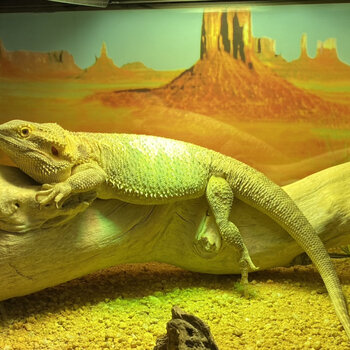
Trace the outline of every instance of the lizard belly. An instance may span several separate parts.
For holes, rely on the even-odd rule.
[[[186,200],[200,197],[200,196],[204,195],[205,190],[201,191],[188,193],[184,192],[180,194],[175,195],[172,193],[168,195],[153,192],[148,194],[144,194],[140,192],[129,192],[122,190],[117,190],[113,187],[112,191],[105,189],[98,193],[98,198],[105,199],[117,199],[126,202],[134,204],[143,205],[158,205],[165,204],[182,200]]]
[[[112,182],[108,181],[102,186],[98,192],[98,197],[102,199],[110,199],[112,198],[136,204],[161,204],[200,197],[204,194],[207,183],[207,178],[203,176],[198,177],[198,174],[190,173],[172,171],[167,173],[159,174],[153,172],[143,173],[138,176],[138,173],[130,173],[127,178],[119,177]]]
[[[195,146],[191,149],[183,143],[174,141],[157,138],[142,136],[124,143],[118,149],[119,156],[115,155],[116,163],[112,164],[115,166],[107,168],[107,179],[105,185],[100,189],[98,196],[103,199],[110,198],[119,199],[128,202],[139,204],[160,204],[175,201],[200,197],[204,194],[209,175],[209,168],[206,160],[209,157],[203,153],[202,149]]]

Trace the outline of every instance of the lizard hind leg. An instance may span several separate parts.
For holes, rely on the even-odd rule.
[[[234,247],[239,252],[240,256],[239,262],[241,270],[242,282],[244,289],[246,295],[248,280],[248,270],[249,268],[254,271],[259,269],[253,263],[247,248],[244,243],[239,230],[233,222],[229,221],[229,216],[231,211],[234,195],[229,183],[222,177],[211,176],[208,182],[206,190],[206,198],[215,218],[215,220],[221,234],[223,240]]]

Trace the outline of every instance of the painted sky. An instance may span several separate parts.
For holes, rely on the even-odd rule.
[[[109,55],[118,66],[131,62],[140,61],[152,68],[162,70],[188,68],[199,59],[202,15],[203,9],[180,9],[103,11],[43,13],[37,14],[0,14],[0,38],[8,50],[27,50],[44,52],[63,49],[72,53],[77,64],[82,68],[90,66],[98,55],[103,41],[107,44]],[[311,57],[315,55],[317,41],[333,37],[337,39],[339,57],[350,65],[350,28],[349,24],[350,12],[350,4],[324,4],[322,5],[307,5],[257,6],[252,8],[253,35],[257,37],[268,37],[276,39],[276,51],[288,60],[293,60],[299,56],[301,34],[308,33],[308,51]]]

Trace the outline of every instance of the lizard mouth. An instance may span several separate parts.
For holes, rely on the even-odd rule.
[[[46,159],[50,159],[45,152],[44,152],[39,149],[32,147],[28,142],[23,148],[23,143],[26,141],[21,140],[19,143],[17,140],[7,136],[0,133],[0,145],[3,145],[2,150],[10,156],[14,154],[32,154],[36,156],[40,155],[42,157]]]
[[[21,143],[19,142],[17,142],[17,140],[11,137],[9,137],[5,135],[1,135],[1,132],[0,134],[0,144],[2,144],[4,148],[2,149],[6,152],[14,152],[15,149],[19,149],[22,152],[27,152],[28,150],[28,146],[24,147],[21,147]]]

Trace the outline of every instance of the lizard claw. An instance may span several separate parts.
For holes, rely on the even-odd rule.
[[[240,257],[239,263],[241,270],[241,282],[243,286],[243,293],[245,298],[249,298],[248,284],[249,286],[248,277],[248,271],[249,267],[252,271],[255,271],[259,269],[259,267],[256,267],[252,261],[249,254],[247,249],[244,249],[241,258]]]
[[[239,263],[242,268],[246,267],[247,269],[249,265],[249,268],[252,270],[250,271],[255,271],[259,270],[259,267],[256,267],[254,263],[252,262],[251,258],[247,249],[246,248],[243,252],[241,257]]]
[[[35,194],[35,199],[41,206],[49,203],[54,197],[54,195],[52,191],[54,186],[55,185],[45,184],[44,184],[39,192]],[[39,197],[44,197],[43,199],[39,199]]]
[[[62,182],[63,183],[58,183],[53,185],[49,184],[45,184],[42,186],[42,190],[38,192],[35,196],[35,200],[39,203],[40,207],[54,201],[57,209],[61,207],[63,203],[65,198],[70,194],[72,190],[70,185],[68,183]],[[42,197],[41,199],[39,198]]]

